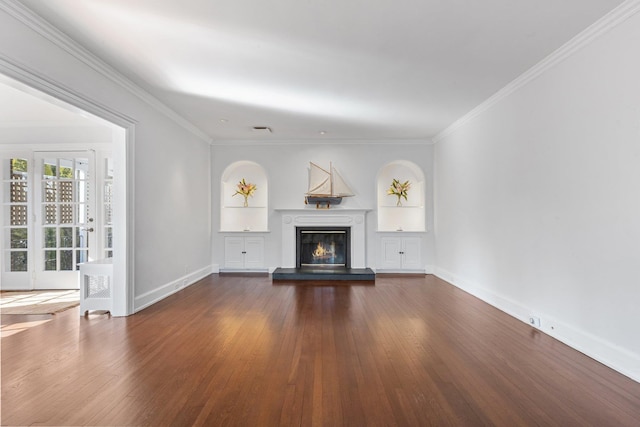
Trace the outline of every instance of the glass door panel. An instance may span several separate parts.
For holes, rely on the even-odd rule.
[[[2,210],[0,214],[2,229],[2,253],[1,272],[2,282],[8,289],[30,289],[29,269],[31,261],[29,240],[31,232],[29,218],[30,176],[31,161],[26,157],[15,156],[10,158],[2,158],[0,167],[2,191]]]

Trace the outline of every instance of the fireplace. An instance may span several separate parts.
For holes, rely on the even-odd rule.
[[[366,267],[366,219],[367,209],[349,209],[345,208],[317,209],[306,208],[302,209],[276,209],[282,216],[282,264],[272,272],[274,282],[307,280],[312,282],[323,281],[330,284],[338,281],[375,281],[375,274],[371,269]],[[303,259],[311,258],[310,266],[302,267],[301,254]],[[315,251],[316,256],[315,261],[312,255]],[[322,249],[318,250],[319,242]]]
[[[354,209],[338,208],[326,209],[304,208],[302,209],[275,209],[281,216],[282,233],[281,237],[282,253],[281,268],[292,269],[300,268],[298,264],[297,243],[297,229],[301,227],[306,228],[342,229],[342,227],[349,228],[349,248],[348,252],[350,269],[366,269],[366,243],[365,239],[366,229],[366,216],[368,209]],[[332,270],[318,268],[315,270]]]
[[[296,227],[296,267],[299,268],[311,267],[316,268],[351,268],[350,255],[351,253],[350,242],[351,227],[321,226],[314,226],[312,227]]]

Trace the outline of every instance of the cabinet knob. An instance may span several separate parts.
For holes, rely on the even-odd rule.
[[[246,254],[246,251],[243,251],[240,253],[245,254]]]

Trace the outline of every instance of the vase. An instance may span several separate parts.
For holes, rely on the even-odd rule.
[[[247,207],[249,206],[248,203],[248,196],[245,195],[244,198],[244,205],[242,206]]]
[[[399,195],[397,195],[397,202],[396,206],[402,206],[401,196]]]

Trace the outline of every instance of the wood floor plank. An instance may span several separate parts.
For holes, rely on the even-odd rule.
[[[128,318],[113,318],[107,315],[80,317],[77,308],[43,320],[41,315],[28,328],[1,339],[1,425],[215,426],[220,425],[267,426],[399,426],[410,425],[467,426],[568,426],[640,426],[640,385],[559,342],[433,276],[419,277],[380,277],[374,286],[300,282],[272,284],[269,277],[211,276]],[[29,325],[29,317],[2,316],[2,323],[20,322]]]

